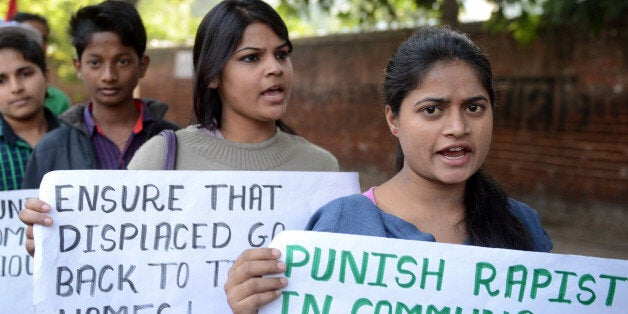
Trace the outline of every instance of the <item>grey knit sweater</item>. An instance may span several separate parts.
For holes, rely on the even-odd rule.
[[[263,142],[251,144],[237,143],[228,140],[210,136],[196,125],[192,125],[176,132],[177,138],[177,155],[176,170],[239,170],[262,171],[339,171],[338,160],[330,153],[322,148],[311,143],[301,137],[282,132],[278,129],[274,136]],[[165,142],[163,136],[156,136],[145,143],[136,153],[128,166],[129,170],[157,170],[162,169],[164,156]]]

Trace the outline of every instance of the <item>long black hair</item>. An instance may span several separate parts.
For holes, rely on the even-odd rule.
[[[489,96],[491,106],[495,108],[495,94],[492,70],[486,54],[466,35],[453,30],[446,26],[421,28],[399,46],[390,59],[385,71],[385,77],[383,89],[385,104],[391,107],[393,114],[398,116],[402,101],[410,92],[420,86],[421,81],[436,63],[460,60],[472,66]],[[480,169],[467,180],[464,195],[465,216],[464,223],[472,245],[525,250],[533,250],[532,237],[520,221],[508,208],[508,199],[504,190]],[[400,145],[398,147],[396,161],[397,171],[402,169],[404,162],[404,155]]]
[[[241,40],[247,26],[255,22],[260,22],[270,27],[273,32],[287,44],[290,52],[293,48],[285,23],[274,9],[264,1],[258,0],[227,0],[219,3],[207,13],[197,29],[193,51],[193,65],[195,73],[194,92],[194,102],[193,106],[195,117],[200,126],[212,130],[221,128],[222,108],[222,103],[217,90],[208,87],[213,79],[219,76],[227,62]],[[281,130],[293,134],[297,133],[279,119],[275,123]]]

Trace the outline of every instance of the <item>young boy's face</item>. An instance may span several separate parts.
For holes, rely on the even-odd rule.
[[[36,118],[38,114],[42,114],[44,106],[47,84],[47,77],[35,63],[25,60],[22,53],[17,50],[9,48],[0,49],[0,112],[7,121],[27,121]]]
[[[90,42],[82,53],[80,60],[75,59],[74,64],[79,78],[83,80],[84,84],[92,99],[94,106],[116,107],[133,104],[133,91],[139,81],[145,74],[150,59],[145,55],[140,59],[133,48],[122,43],[118,35],[112,32],[99,32],[93,34]]]

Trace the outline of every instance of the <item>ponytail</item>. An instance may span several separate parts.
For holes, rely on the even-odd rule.
[[[466,209],[466,213],[465,222],[471,245],[487,247],[503,248],[532,251],[533,247],[531,236],[520,220],[511,212],[508,206],[508,199],[504,190],[494,181],[480,170],[471,176],[466,184],[464,198],[464,205]]]

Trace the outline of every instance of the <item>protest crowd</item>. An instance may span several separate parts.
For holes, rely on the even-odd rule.
[[[356,173],[343,168],[334,152],[314,143],[286,121],[296,74],[291,57],[295,48],[284,20],[272,6],[261,0],[224,0],[207,10],[194,36],[191,122],[185,126],[166,119],[170,105],[157,99],[138,96],[137,88],[151,66],[144,21],[130,2],[107,0],[72,11],[67,26],[76,55],[71,61],[89,99],[74,104],[63,90],[50,84],[52,75],[46,61],[50,29],[45,16],[10,9],[0,28],[0,186],[0,249],[0,313],[256,313],[500,313],[597,312],[620,313],[628,304],[628,264],[626,260],[552,254],[555,245],[534,207],[514,198],[484,169],[493,139],[498,101],[496,81],[488,54],[469,35],[451,26],[424,26],[412,31],[392,52],[381,74],[381,118],[396,146],[393,175],[364,189]]]

